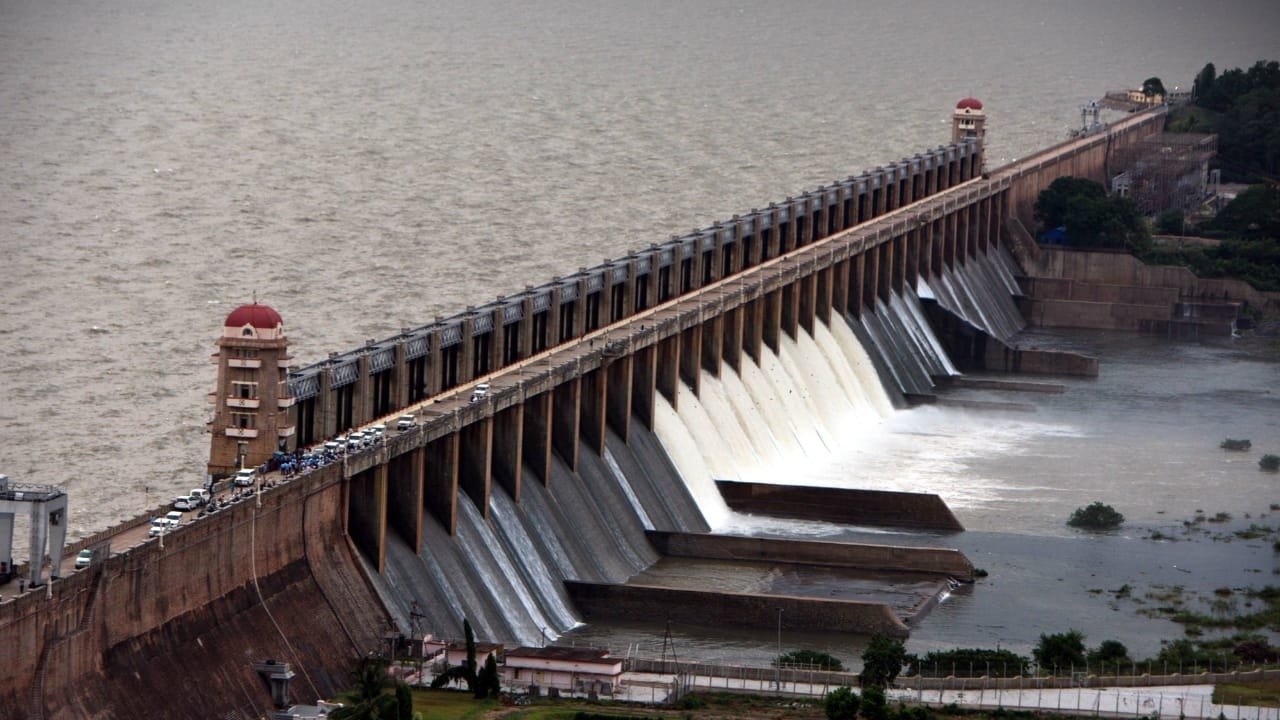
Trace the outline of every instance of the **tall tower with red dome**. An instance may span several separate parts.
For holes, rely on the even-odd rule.
[[[971,97],[965,97],[958,102],[953,113],[952,122],[952,143],[959,143],[968,138],[977,138],[981,144],[985,142],[985,118],[982,101]]]
[[[296,402],[289,392],[287,377],[290,358],[282,318],[275,309],[255,302],[235,308],[226,318],[221,337],[217,339],[218,352],[210,357],[218,366],[216,390],[208,396],[215,410],[210,422],[211,442],[208,470],[214,477],[229,474],[242,467],[255,467],[269,460],[277,450],[292,451],[295,433],[289,409]]]

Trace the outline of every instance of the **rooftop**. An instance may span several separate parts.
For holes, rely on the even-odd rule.
[[[506,652],[506,658],[518,657],[580,662],[617,662],[622,659],[612,658],[609,650],[602,648],[551,646],[545,647],[519,647]]]

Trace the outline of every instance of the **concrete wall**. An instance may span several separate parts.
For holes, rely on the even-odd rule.
[[[1076,353],[1034,349],[1010,349],[991,342],[986,348],[987,354],[986,365],[987,369],[1026,374],[1035,374],[1065,376],[1097,377],[1099,372],[1099,363],[1097,358]]]
[[[657,551],[666,556],[704,558],[709,559],[784,562],[885,571],[909,571],[941,574],[963,580],[972,580],[974,567],[958,549],[912,547],[730,536],[707,534],[652,532],[646,534]]]
[[[5,638],[7,672],[0,676],[0,719],[30,718],[41,704],[47,717],[82,717],[90,707],[99,718],[137,717],[120,703],[131,694],[150,699],[149,717],[213,716],[219,707],[238,707],[258,684],[250,663],[274,657],[294,663],[296,672],[310,674],[312,681],[295,686],[295,697],[314,700],[316,691],[328,695],[345,683],[350,658],[376,647],[387,620],[342,532],[342,489],[335,465],[263,494],[261,509],[250,500],[166,534],[163,549],[158,539],[147,540],[91,568],[50,584],[51,599],[34,592],[0,606],[0,638]],[[168,695],[156,703],[156,692],[171,692],[170,685],[212,682],[218,689],[186,691],[203,699],[198,706]],[[192,669],[191,678],[168,673],[173,666]],[[264,603],[271,616],[253,614]],[[297,645],[325,652],[297,652]]]
[[[963,531],[963,526],[937,494],[929,494],[779,485],[730,481],[717,481],[717,486],[729,507],[739,512],[858,525],[868,525],[952,531]]]
[[[597,620],[633,621],[655,623],[667,620],[684,624],[750,628],[774,628],[780,608],[788,626],[792,630],[877,634],[901,638],[908,637],[908,628],[888,605],[864,602],[688,590],[638,585],[611,585],[570,581],[565,584],[575,605],[588,621]]]
[[[1127,253],[1111,251],[1042,247],[1037,255],[1037,263],[1034,274],[1037,278],[1067,279],[1086,284],[1123,285],[1147,288],[1174,288],[1181,299],[1216,299],[1244,302],[1270,313],[1280,313],[1280,297],[1275,293],[1264,293],[1239,280],[1219,278],[1197,278],[1188,268],[1171,266],[1148,266]]]

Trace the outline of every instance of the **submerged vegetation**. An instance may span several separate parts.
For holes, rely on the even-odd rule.
[[[1227,438],[1222,441],[1220,445],[1222,449],[1238,451],[1248,451],[1251,447],[1251,441],[1248,439],[1237,439]]]
[[[1099,501],[1095,502],[1086,507],[1076,509],[1066,523],[1070,526],[1090,530],[1108,530],[1116,528],[1123,524],[1124,516],[1112,507]]]
[[[1264,454],[1259,461],[1259,465],[1262,470],[1269,471],[1275,471],[1280,470],[1280,456],[1273,454]]]

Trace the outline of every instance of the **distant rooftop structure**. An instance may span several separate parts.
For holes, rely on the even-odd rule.
[[[68,505],[67,495],[61,488],[50,485],[13,482],[7,475],[0,474],[0,582],[7,581],[16,568],[12,556],[13,546],[14,517],[19,514],[27,514],[30,518],[29,562],[27,568],[27,582],[32,588],[43,584],[44,558],[47,553],[51,561],[51,573],[55,578],[59,571],[66,538]]]
[[[1193,210],[1209,196],[1210,175],[1207,164],[1217,151],[1217,135],[1198,133],[1159,133],[1116,151],[1114,167],[1117,171],[1112,180],[1112,192],[1132,199],[1140,213],[1151,215],[1171,209]]]

